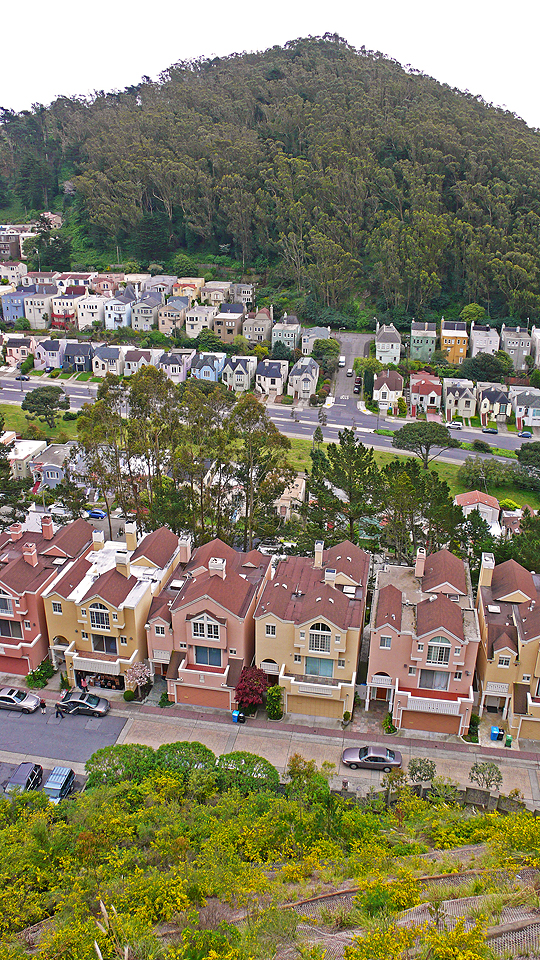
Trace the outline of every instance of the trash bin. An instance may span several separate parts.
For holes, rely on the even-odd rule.
[[[237,710],[233,710],[235,711],[232,711],[232,719],[234,723],[238,723],[242,724],[246,722],[246,720],[245,715],[241,712]]]
[[[499,731],[497,739],[499,740],[497,741],[502,741],[504,737],[505,732],[504,729],[499,727]]]
[[[512,745],[512,735],[508,734],[506,736],[505,743],[505,747],[506,747],[510,748]]]
[[[499,727],[497,726],[491,726],[491,735],[490,737],[491,741],[497,741],[499,737]]]

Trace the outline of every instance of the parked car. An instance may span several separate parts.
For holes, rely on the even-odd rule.
[[[358,376],[355,377],[355,383],[357,384],[361,384],[362,380],[362,377],[358,375]]]
[[[29,381],[30,379],[29,375],[23,374],[20,374],[16,375],[15,379],[19,381]]]
[[[40,705],[40,698],[34,694],[12,687],[7,687],[0,688],[0,709],[17,710],[23,713],[28,714],[36,711]]]
[[[452,421],[447,424],[448,428],[460,430],[462,429],[463,425],[461,421],[453,420],[455,421]]]
[[[488,434],[498,434],[498,428],[496,427],[489,427],[486,426],[482,427],[482,432]]]
[[[17,769],[8,781],[4,788],[6,793],[14,793],[18,791],[22,792],[28,790],[37,789],[41,783],[43,775],[43,767],[39,764],[29,761],[20,763]]]
[[[344,751],[342,755],[342,763],[352,769],[363,768],[381,770],[388,773],[391,769],[401,767],[402,763],[402,757],[400,752],[387,749],[381,746],[365,746],[358,748],[349,748]]]
[[[526,431],[520,431],[518,434],[519,437],[523,439],[528,439],[532,438],[532,432],[528,431],[524,430]]]
[[[352,377],[354,372],[352,368],[349,368],[347,371],[346,376],[348,377]]]
[[[110,704],[108,700],[97,696],[93,694],[76,689],[64,691],[57,705],[66,713],[75,714],[79,713],[91,715],[95,717],[101,717],[106,715],[110,708]]]
[[[74,772],[71,768],[56,766],[52,771],[43,788],[43,791],[52,803],[56,804],[66,797],[73,791],[75,782],[75,776]]]
[[[100,509],[93,509],[88,513],[88,517],[94,519],[101,519],[99,520],[105,519],[107,515],[106,512]]]
[[[54,367],[52,366],[48,366],[46,367],[45,368],[45,373],[50,373],[53,371]]]
[[[353,394],[359,394],[361,389],[361,387],[359,384],[355,384],[353,390]]]

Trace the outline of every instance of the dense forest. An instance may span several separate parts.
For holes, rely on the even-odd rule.
[[[302,39],[258,53],[177,63],[152,82],[147,79],[121,92],[97,92],[91,99],[67,98],[17,114],[5,109],[0,114],[0,205],[25,212],[53,209],[63,211],[74,263],[103,267],[117,250],[145,265],[154,260],[168,268],[180,252],[200,264],[208,253],[229,252],[272,285],[278,281],[320,308],[376,309],[399,316],[452,310],[452,305],[474,301],[484,305],[491,316],[537,317],[540,313],[540,134],[513,115],[365,49],[355,50],[338,36]]]

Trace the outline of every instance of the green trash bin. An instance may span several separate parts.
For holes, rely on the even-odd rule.
[[[505,747],[506,747],[510,748],[512,745],[512,735],[508,734],[506,736],[505,743]]]

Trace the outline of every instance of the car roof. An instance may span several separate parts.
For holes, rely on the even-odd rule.
[[[36,765],[32,762],[27,761],[20,764],[14,773],[10,778],[9,782],[14,783],[25,782],[27,778],[33,770]]]
[[[55,782],[63,782],[66,777],[72,772],[71,768],[58,766],[54,767],[49,777],[45,786],[51,785]]]

